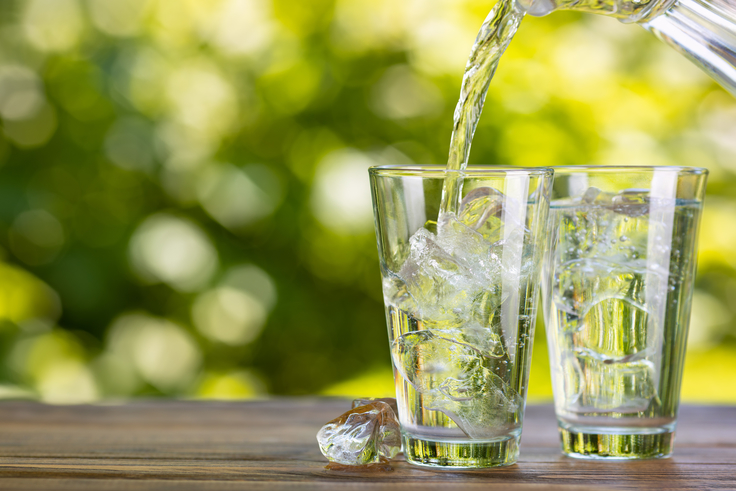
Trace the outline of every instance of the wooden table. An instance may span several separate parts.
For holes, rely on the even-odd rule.
[[[561,456],[552,408],[548,406],[528,406],[518,465],[483,471],[436,471],[412,466],[403,461],[395,462],[391,472],[338,472],[325,469],[326,462],[316,444],[315,435],[321,425],[350,407],[348,401],[317,399],[274,399],[239,403],[164,401],[137,402],[121,405],[73,406],[49,406],[25,402],[0,402],[0,490],[54,489],[75,490],[161,489],[165,490],[214,489],[232,490],[309,489],[485,489],[629,489],[736,489],[736,407],[682,407],[674,457],[666,460],[620,462],[581,461]]]

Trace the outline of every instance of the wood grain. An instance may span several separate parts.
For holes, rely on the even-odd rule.
[[[396,461],[393,472],[337,472],[324,469],[326,462],[316,445],[315,434],[322,424],[349,408],[348,401],[323,399],[274,399],[233,403],[173,401],[140,402],[121,405],[75,406],[50,406],[25,402],[0,403],[0,490],[27,490],[220,489],[225,490],[394,489],[507,489],[514,490],[557,489],[736,489],[736,407],[682,407],[673,459],[627,462],[582,461],[561,456],[553,411],[550,406],[528,406],[518,465],[486,471],[433,471]]]

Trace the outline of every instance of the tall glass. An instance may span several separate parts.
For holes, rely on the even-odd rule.
[[[443,184],[451,172],[436,166],[383,166],[370,169],[377,235],[389,337],[405,456],[410,463],[436,467],[468,468],[510,465],[517,460],[535,321],[535,310],[542,259],[544,254],[552,170],[544,169],[476,167],[460,173],[462,201],[454,212],[439,215]]]
[[[666,457],[671,454],[676,420],[696,265],[697,238],[707,175],[706,169],[675,167],[556,167],[550,212],[551,234],[551,258],[543,280],[545,314],[555,402],[563,452],[572,457],[628,459]]]

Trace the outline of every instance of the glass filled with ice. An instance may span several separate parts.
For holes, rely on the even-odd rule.
[[[473,167],[463,172],[449,171],[439,166],[379,166],[370,170],[384,298],[404,452],[408,462],[426,466],[470,468],[513,464],[517,459],[525,402],[542,259],[547,241],[547,221],[552,169]],[[445,178],[458,193],[458,200],[446,212],[439,212]]]
[[[571,457],[629,459],[668,457],[672,450],[696,266],[697,238],[707,175],[706,169],[674,167],[556,167],[550,212],[550,259],[542,283],[546,326],[556,410],[563,452]]]

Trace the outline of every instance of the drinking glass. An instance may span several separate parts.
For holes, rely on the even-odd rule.
[[[474,167],[463,172],[453,172],[437,166],[379,166],[370,171],[384,297],[404,453],[410,463],[434,467],[471,468],[513,464],[517,459],[526,393],[542,259],[545,250],[550,187],[553,173],[550,169]],[[461,202],[448,213],[439,213],[445,179],[461,186]]]
[[[543,299],[556,411],[563,452],[571,457],[621,459],[668,457],[672,450],[696,265],[697,237],[707,175],[706,169],[679,167],[556,167],[550,212],[550,259],[543,275]]]

